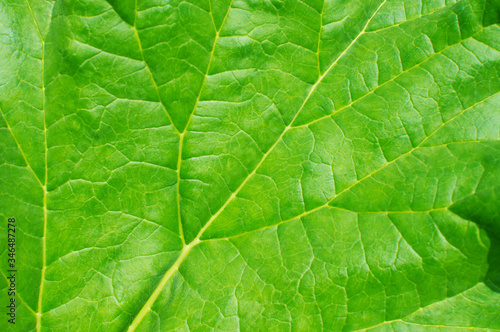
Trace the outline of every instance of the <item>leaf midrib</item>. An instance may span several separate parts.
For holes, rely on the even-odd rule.
[[[44,183],[42,184],[39,178],[35,175],[39,183],[42,187],[43,193],[43,222],[42,245],[42,265],[38,298],[36,317],[36,328],[37,332],[40,332],[42,326],[41,321],[43,309],[43,293],[45,281],[46,263],[46,246],[47,224],[48,211],[47,210],[47,180],[48,176],[47,157],[48,148],[47,145],[47,128],[46,123],[45,100],[45,80],[44,76],[45,62],[45,39],[44,39],[31,7],[29,0],[25,0],[42,45],[41,69],[42,87],[42,106],[43,124],[44,146]],[[21,152],[27,164],[28,168],[32,169],[19,146]],[[14,136],[13,132],[11,131],[12,135]]]

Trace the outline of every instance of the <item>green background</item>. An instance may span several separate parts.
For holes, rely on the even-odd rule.
[[[500,23],[498,1],[464,0],[460,1],[252,0],[0,0],[0,253],[0,306],[7,305],[7,217],[17,217],[18,312],[15,328],[1,314],[0,331],[207,331],[211,330],[278,331],[350,331],[368,329],[380,331],[500,330]]]

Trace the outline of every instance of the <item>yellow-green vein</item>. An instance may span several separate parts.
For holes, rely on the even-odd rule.
[[[145,58],[141,40],[139,36],[138,30],[136,26],[137,20],[138,11],[137,4],[137,0],[135,0],[134,24],[132,28],[134,32],[134,35],[138,44],[139,50],[141,54],[142,60],[149,75],[154,86],[156,93],[159,102],[164,110],[166,115],[171,123],[172,126],[176,132],[180,135],[180,131],[178,129],[175,125],[160,95],[159,90],[157,83],[147,62]]]
[[[42,263],[40,283],[36,317],[36,330],[41,332],[41,321],[43,309],[43,293],[45,281],[46,263],[46,248],[47,226],[47,220],[48,216],[47,207],[47,179],[48,175],[47,158],[48,147],[47,146],[47,130],[46,125],[45,102],[45,82],[44,75],[45,45],[45,41],[36,20],[30,4],[28,0],[25,0],[39,36],[42,47],[41,65],[42,91],[42,106],[43,122],[44,144],[45,149],[44,150],[45,155],[44,166],[44,183],[42,187],[43,191],[43,222],[42,245]]]

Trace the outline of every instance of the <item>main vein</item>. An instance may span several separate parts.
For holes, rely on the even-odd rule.
[[[317,80],[310,89],[308,94],[288,125],[275,142],[263,156],[252,172],[248,174],[244,180],[212,217],[207,222],[201,229],[193,241],[188,245],[184,246],[179,256],[172,266],[169,268],[160,282],[129,327],[128,332],[133,332],[147,314],[167,283],[177,271],[184,260],[188,255],[192,248],[201,243],[200,239],[206,230],[227,206],[233,200],[248,181],[254,175],[270,154],[283,138],[288,131],[293,128],[291,125],[305,106],[315,91],[318,86],[338,62],[351,48],[364,33],[372,20],[387,0],[384,0],[378,7],[367,21],[360,33],[354,38],[348,46],[332,63],[328,68]],[[191,116],[190,118],[186,127],[187,129]],[[184,135],[181,134],[181,141]],[[206,69],[208,74],[209,68]],[[218,39],[218,32],[216,37]],[[199,95],[197,101],[199,100]]]
[[[42,83],[42,105],[43,123],[44,145],[44,152],[45,156],[44,165],[44,179],[42,187],[43,191],[43,223],[42,246],[42,265],[39,291],[36,318],[36,331],[41,332],[41,320],[43,309],[43,293],[45,280],[46,264],[46,247],[47,225],[47,177],[48,179],[47,154],[48,150],[47,143],[47,130],[46,123],[45,100],[45,80],[44,75],[45,45],[45,41],[28,0],[26,0],[27,5],[39,36],[42,47],[41,65],[42,67],[41,71]]]

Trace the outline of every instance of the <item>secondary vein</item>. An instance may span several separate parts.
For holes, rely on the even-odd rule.
[[[159,102],[164,110],[172,126],[176,132],[180,135],[180,132],[174,123],[160,95],[159,90],[157,83],[147,62],[145,58],[142,45],[141,40],[139,36],[137,27],[136,26],[138,9],[137,8],[137,0],[135,0],[135,8],[134,25],[131,27],[134,31],[134,35],[138,44],[140,53],[141,53],[142,60],[154,86]]]
[[[357,102],[365,98],[370,95],[375,93],[378,89],[392,82],[401,85],[395,80],[409,72],[413,69],[421,67],[425,63],[429,61],[435,57],[439,55],[443,55],[445,51],[457,45],[462,43],[467,40],[473,39],[475,35],[479,33],[485,29],[481,28],[473,35],[460,41],[459,43],[455,44],[451,44],[447,46],[439,51],[434,53],[423,61],[412,66],[402,71],[390,79],[384,82],[368,92],[360,98],[352,100],[347,104],[334,111],[329,114],[322,116],[318,118],[302,124],[293,126],[294,128],[298,128],[311,125],[312,124],[331,117],[335,114],[340,112],[343,110],[348,108],[353,105]]]
[[[31,166],[28,161],[26,156],[23,151],[11,127],[5,115],[1,109],[0,110],[0,114],[4,120],[6,124],[7,128],[10,132],[18,149],[20,152],[25,162],[27,167],[33,174],[35,178],[42,188],[44,186],[37,174],[36,174]]]

